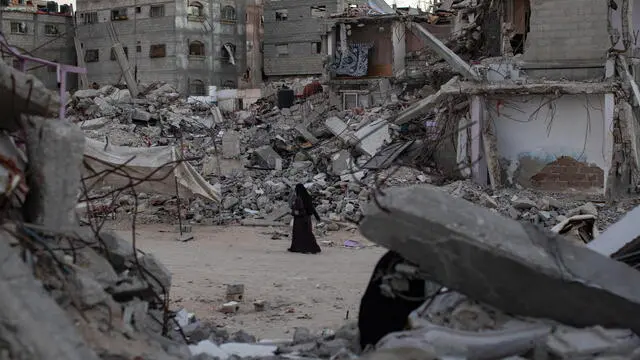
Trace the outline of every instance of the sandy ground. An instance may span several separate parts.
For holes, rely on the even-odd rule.
[[[327,328],[336,329],[345,323],[345,319],[356,320],[359,303],[375,264],[384,252],[382,248],[372,246],[359,249],[349,249],[338,245],[349,239],[370,245],[357,231],[342,231],[330,233],[318,241],[332,241],[336,246],[322,245],[324,251],[318,255],[288,254],[289,237],[272,240],[273,229],[253,227],[194,227],[193,234],[196,240],[184,243],[176,242],[177,236],[174,226],[144,225],[136,228],[136,239],[140,249],[155,253],[173,274],[171,296],[173,308],[183,307],[192,312],[200,319],[209,319],[231,331],[242,329],[259,338],[279,339],[292,337],[294,327],[302,326],[317,331]],[[245,300],[237,314],[225,315],[217,310],[225,301],[226,284],[245,284]],[[256,312],[253,307],[253,300],[264,300],[270,305],[265,312]],[[131,231],[122,226],[113,227],[125,238],[131,239]]]

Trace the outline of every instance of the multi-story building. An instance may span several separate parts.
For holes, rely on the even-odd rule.
[[[246,9],[246,60],[247,68],[242,79],[244,87],[251,88],[257,88],[262,81],[263,71],[262,41],[264,36],[263,15],[263,0],[247,0]]]
[[[104,84],[117,83],[123,79],[122,72],[112,48],[113,40],[109,35],[109,27],[113,26],[117,39],[123,46],[136,79],[140,84],[161,81],[174,85],[184,95],[204,95],[208,86],[216,86],[220,88],[237,88],[243,86],[242,79],[247,70],[246,57],[246,27],[245,0],[191,0],[187,1],[147,0],[120,0],[115,2],[108,0],[78,0],[76,18],[80,38],[84,52],[89,81]]]
[[[324,66],[323,62],[326,56],[322,48],[323,38],[327,33],[327,19],[330,14],[338,12],[340,4],[339,0],[266,0],[264,14],[264,71],[267,76],[319,75],[323,73]]]
[[[72,46],[73,42],[73,27],[72,8],[68,6],[59,9],[57,3],[50,4],[50,8],[46,10],[46,2],[44,5],[22,2],[6,3],[0,9],[0,21],[3,33],[9,43],[21,52],[40,58],[64,64],[75,64],[76,58],[75,52]],[[26,71],[38,78],[49,88],[56,89],[58,84],[56,69],[32,63],[27,63]],[[2,52],[2,59],[10,64],[15,60],[11,54]],[[74,84],[78,81],[76,75],[69,74],[67,80],[69,84]]]

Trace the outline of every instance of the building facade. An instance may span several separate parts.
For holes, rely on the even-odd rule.
[[[327,33],[327,19],[330,14],[339,12],[340,1],[334,0],[266,0],[264,10],[264,71],[267,76],[285,76],[318,75],[323,73],[326,50],[323,52],[323,38]]]
[[[244,0],[198,1],[127,0],[119,1],[115,7],[114,2],[106,0],[78,0],[76,18],[88,73],[89,82],[101,84],[115,84],[123,81],[122,71],[111,48],[114,40],[110,36],[109,28],[113,27],[117,39],[123,46],[138,83],[164,82],[174,85],[183,95],[206,95],[208,85],[220,88],[242,88],[242,78],[246,71],[246,9]]]
[[[12,6],[0,8],[0,23],[2,27],[2,32],[5,36],[9,44],[15,47],[21,52],[40,58],[64,64],[75,64],[76,58],[74,48],[69,44],[73,44],[73,19],[70,13],[61,13],[57,12],[47,13],[37,12],[37,8],[25,6]],[[56,89],[58,84],[56,69],[33,63],[27,63],[26,68],[28,73],[38,77],[49,89]],[[14,60],[13,56],[3,51],[2,56],[4,61],[11,64]],[[77,84],[77,77],[73,74],[69,74],[67,80],[69,84]]]

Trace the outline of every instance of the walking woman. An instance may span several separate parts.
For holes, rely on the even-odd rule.
[[[295,195],[291,204],[292,214],[294,218],[292,236],[292,240],[291,247],[287,250],[291,252],[310,254],[316,254],[322,252],[316,240],[312,230],[312,223],[311,216],[313,216],[320,222],[320,218],[312,203],[312,199],[303,184],[297,184],[295,187]]]

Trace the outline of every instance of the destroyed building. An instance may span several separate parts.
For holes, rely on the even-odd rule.
[[[137,82],[144,83],[162,81],[175,86],[182,95],[207,95],[211,86],[236,89],[248,85],[242,79],[247,70],[245,1],[179,2],[125,2],[115,5],[109,1],[92,1],[80,0],[78,4],[77,18],[79,35],[90,82],[101,84],[114,84],[121,76],[122,70],[112,46],[115,42],[121,43]]]
[[[430,32],[410,24],[433,51],[461,76],[442,86],[439,91],[414,104],[396,117],[395,124],[400,125],[419,120],[436,120],[441,127],[459,120],[459,128],[464,128],[457,140],[458,161],[472,168],[472,176],[477,182],[494,186],[514,185],[549,190],[609,191],[627,193],[635,190],[638,162],[635,110],[639,93],[634,79],[632,62],[626,57],[634,52],[632,34],[640,25],[633,21],[630,5],[596,1],[506,1],[492,3],[494,12],[487,11],[487,2],[465,2],[448,6],[457,13],[454,33],[464,32],[475,38],[474,29],[483,20],[483,29],[476,36],[491,41],[485,53],[492,56],[481,61],[465,54],[458,55]],[[465,107],[467,100],[470,104],[468,112],[457,112],[446,106]],[[481,16],[496,13],[499,17]]]
[[[74,49],[69,45],[73,43],[73,10],[71,6],[67,5],[58,6],[54,1],[37,3],[20,1],[14,3],[4,2],[0,8],[0,22],[2,26],[2,31],[8,43],[15,47],[19,52],[46,59],[55,62],[74,65],[76,56]],[[35,76],[43,82],[48,89],[56,89],[58,85],[58,80],[55,67],[30,64],[25,70],[30,74]],[[15,58],[6,51],[2,51],[2,57],[4,61],[16,67],[20,66]],[[73,84],[77,82],[75,75],[68,75],[67,81]]]
[[[262,69],[263,62],[262,51],[262,42],[264,35],[263,6],[263,0],[248,0],[246,6],[246,61],[247,67],[245,72],[242,77],[242,88],[259,88],[263,78]]]

